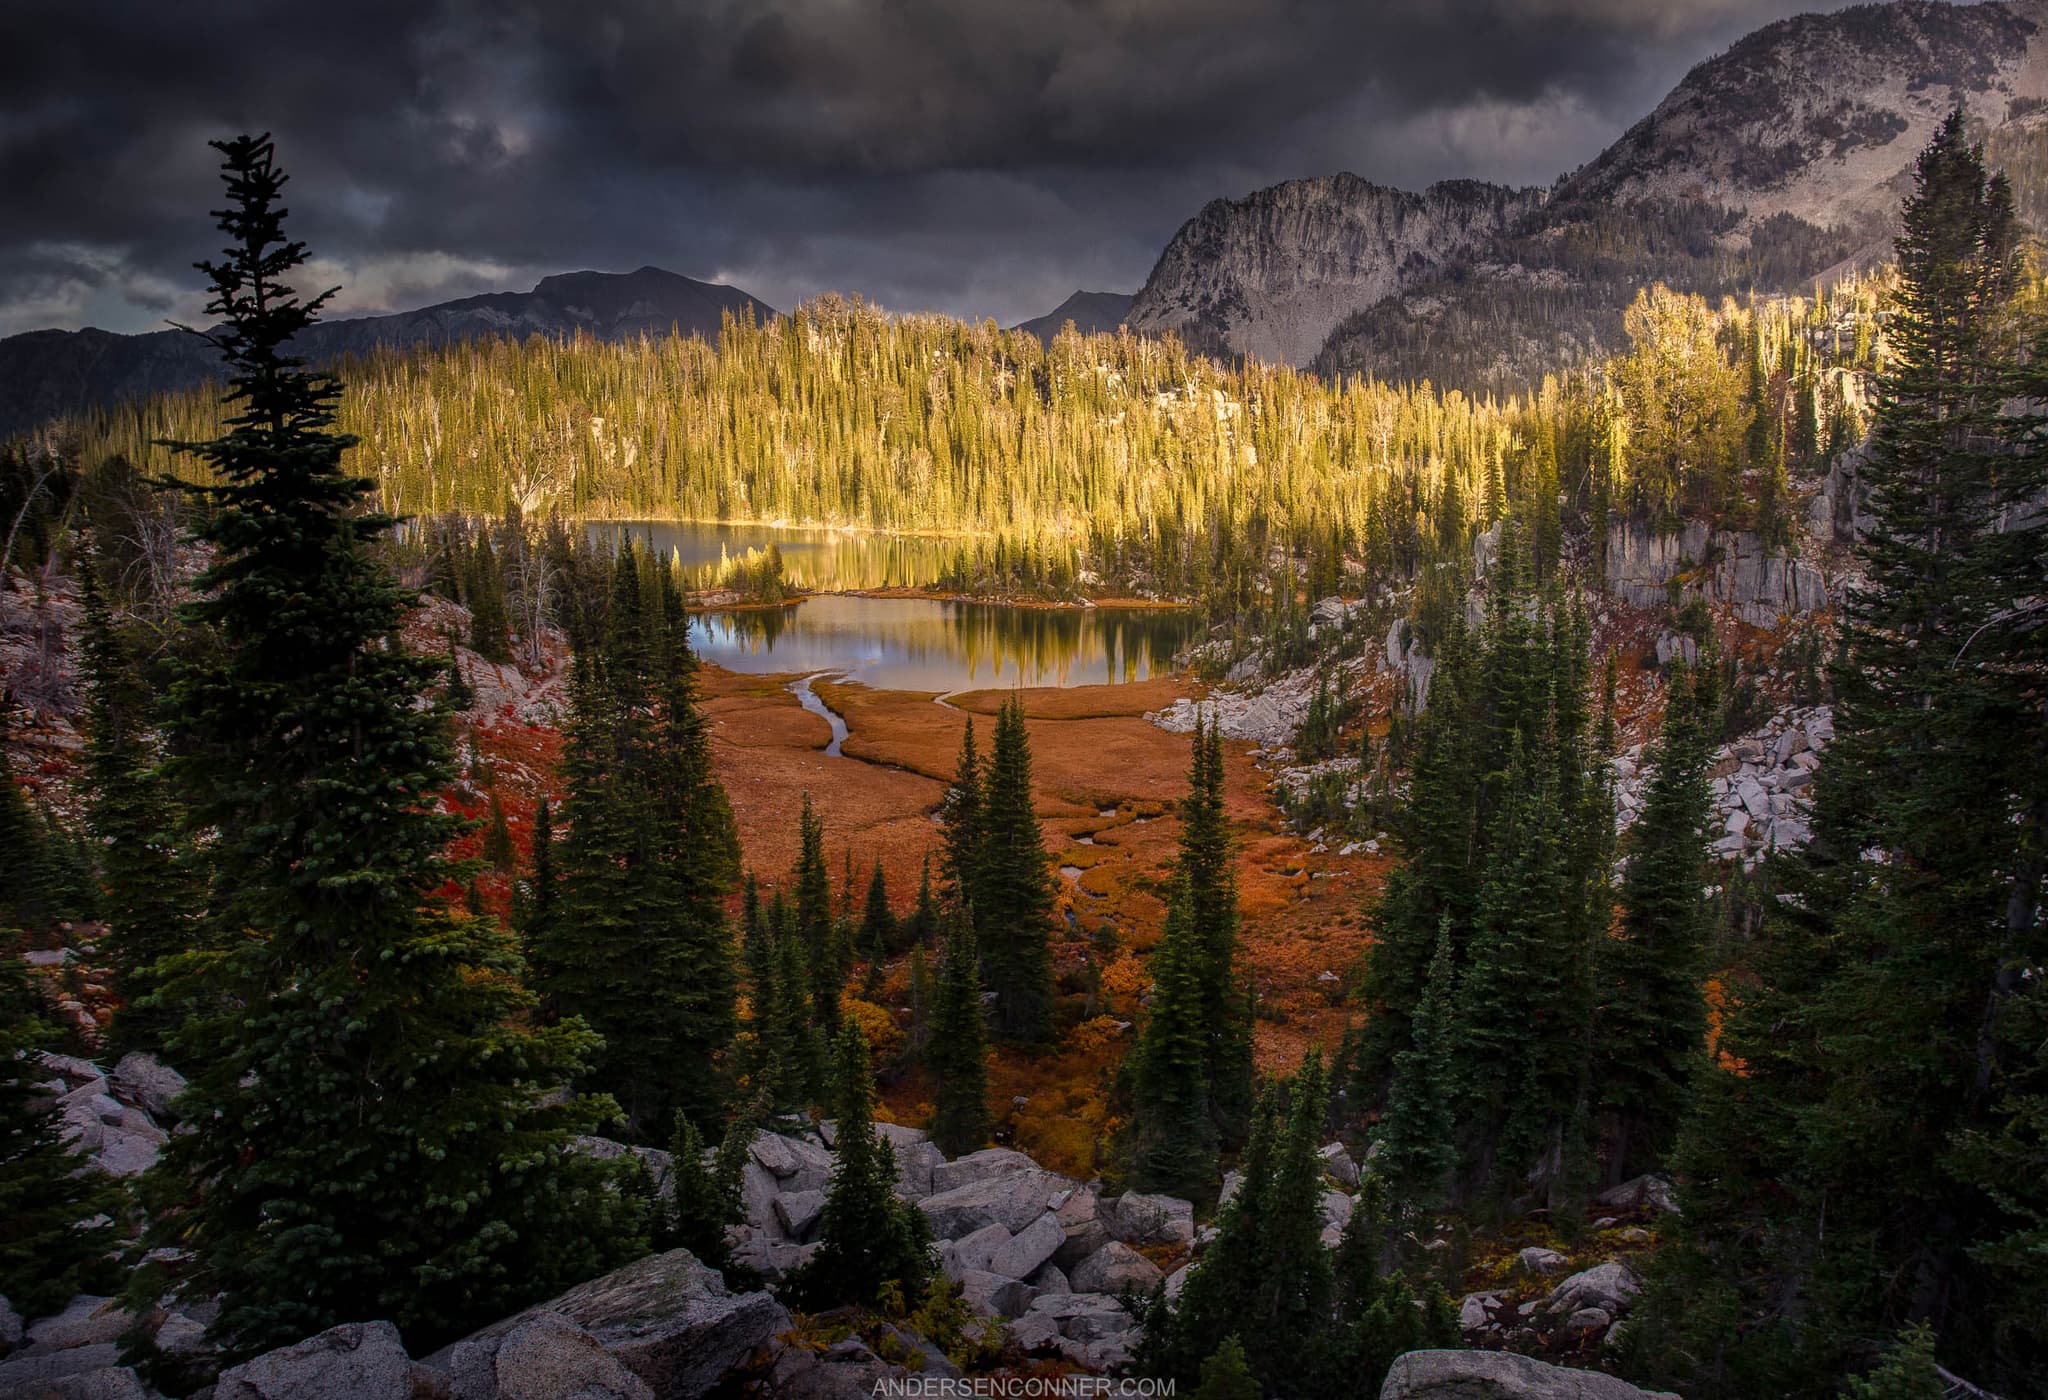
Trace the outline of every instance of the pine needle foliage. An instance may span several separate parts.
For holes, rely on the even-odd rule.
[[[214,646],[181,674],[170,699],[171,770],[194,832],[205,832],[210,886],[202,948],[172,964],[186,1018],[171,1040],[190,1081],[182,1106],[193,1131],[173,1138],[160,1165],[152,1240],[190,1251],[189,1286],[222,1299],[216,1331],[232,1356],[260,1351],[353,1319],[390,1318],[427,1346],[602,1269],[635,1245],[602,1166],[570,1154],[569,1139],[605,1116],[600,1100],[550,1097],[596,1047],[581,1023],[533,1029],[517,951],[495,923],[450,910],[436,893],[456,872],[441,855],[460,824],[437,808],[452,762],[445,712],[419,700],[440,677],[440,662],[408,652],[397,635],[411,601],[374,552],[393,521],[367,507],[371,484],[342,465],[353,439],[333,429],[338,383],[307,371],[284,350],[325,298],[302,302],[285,284],[306,251],[283,234],[282,175],[267,137],[222,141],[227,253],[208,264],[215,343],[229,367],[224,433],[180,446],[206,466],[204,540],[213,556],[184,615]]]

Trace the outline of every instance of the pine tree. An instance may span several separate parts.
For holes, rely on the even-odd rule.
[[[1204,1017],[1204,952],[1190,926],[1192,899],[1185,874],[1177,883],[1167,910],[1163,938],[1148,963],[1154,985],[1150,1007],[1130,1062],[1132,1109],[1125,1150],[1127,1176],[1134,1188],[1189,1198],[1204,1198],[1214,1186],[1218,1167],[1218,1136],[1209,1081],[1209,1026]]]
[[[1243,1348],[1236,1335],[1226,1336],[1215,1352],[1202,1363],[1199,1383],[1193,1392],[1194,1400],[1260,1400],[1262,1390],[1250,1370]]]
[[[946,893],[953,903],[970,908],[977,902],[976,884],[982,867],[982,831],[985,775],[977,749],[974,721],[970,715],[965,726],[955,776],[942,798],[939,815],[944,840],[942,870]]]
[[[1321,1242],[1321,1159],[1317,1156],[1328,1101],[1327,1076],[1320,1055],[1313,1051],[1285,1087],[1287,1102],[1283,1110],[1279,1089],[1269,1090],[1255,1110],[1241,1167],[1243,1181],[1221,1216],[1218,1235],[1188,1277],[1161,1356],[1153,1356],[1154,1367],[1184,1378],[1229,1334],[1243,1337],[1250,1368],[1267,1390],[1303,1394],[1315,1383],[1321,1341],[1331,1322],[1334,1284],[1329,1253]]]
[[[0,1291],[19,1314],[31,1319],[61,1310],[99,1270],[119,1242],[120,1229],[111,1216],[122,1208],[110,1179],[94,1171],[82,1171],[60,1136],[59,1112],[39,1083],[48,1076],[39,1063],[39,1047],[54,1038],[12,932],[0,930]]]
[[[516,926],[537,980],[546,981],[546,970],[535,957],[534,950],[550,941],[549,927],[554,916],[559,889],[554,864],[553,806],[544,794],[536,804],[531,841],[531,875],[524,883]]]
[[[2032,643],[2007,622],[2015,604],[2006,543],[1994,535],[2004,482],[2039,471],[2039,449],[2002,414],[2012,383],[2003,331],[2015,271],[2010,193],[1970,144],[1961,112],[1951,115],[1919,158],[1898,244],[1899,270],[1866,472],[1876,524],[1859,547],[1869,582],[1845,602],[1843,656],[1833,671],[1835,739],[1815,777],[1814,842],[1775,872],[1782,896],[1769,903],[1743,979],[1731,979],[1719,1047],[1742,1071],[1705,1073],[1681,1158],[1686,1209],[1681,1238],[1654,1273],[1641,1323],[1642,1374],[1675,1378],[1703,1397],[1818,1389],[1859,1368],[1870,1338],[1927,1322],[1947,1363],[1982,1386],[2022,1390],[2041,1374],[2048,1343],[2030,1270],[1999,1251],[2048,1214],[2038,1168],[2017,1185],[1989,1143],[2027,1150],[2026,1091],[2039,1046],[2007,1035],[2027,1022],[2021,969],[2048,961],[2040,926],[2043,721],[2036,679],[2022,683],[2012,665]],[[1742,1321],[1704,1337],[1700,1318]]]
[[[1707,776],[1716,699],[1711,668],[1693,673],[1680,671],[1671,682],[1659,746],[1652,757],[1655,768],[1632,837],[1622,896],[1624,914],[1619,936],[1599,941],[1600,1003],[1596,1013],[1597,1080],[1616,1125],[1609,1142],[1609,1177],[1616,1182],[1660,1164],[1673,1147],[1695,1075],[1705,1062],[1706,1022],[1704,991],[1706,944],[1711,931],[1711,907],[1703,897],[1707,852],[1705,828],[1712,812]]]
[[[860,942],[871,963],[878,965],[897,949],[899,937],[898,923],[890,907],[887,886],[882,864],[877,858],[867,887],[861,925]]]
[[[1394,1360],[1405,1352],[1428,1348],[1455,1348],[1461,1339],[1457,1319],[1440,1287],[1432,1282],[1419,1294],[1404,1275],[1381,1267],[1393,1232],[1386,1184],[1370,1171],[1361,1179],[1354,1206],[1334,1254],[1335,1325],[1329,1330],[1320,1365],[1325,1391],[1354,1386],[1369,1394],[1381,1385]]]
[[[1451,1044],[1454,1028],[1456,971],[1452,959],[1449,916],[1440,921],[1437,946],[1422,997],[1413,1019],[1411,1046],[1397,1053],[1388,1109],[1381,1126],[1381,1170],[1407,1199],[1426,1209],[1445,1204],[1449,1178],[1457,1156],[1452,1134],[1456,1088],[1452,1075]]]
[[[466,598],[471,611],[470,647],[486,660],[498,664],[510,663],[509,626],[502,573],[497,555],[491,544],[488,529],[479,529],[472,553]]]
[[[593,1079],[617,1093],[635,1130],[644,1136],[662,1132],[678,1106],[705,1123],[722,1119],[727,1079],[724,1057],[736,1028],[737,973],[722,899],[737,876],[737,852],[729,806],[711,770],[706,727],[696,705],[693,658],[684,642],[680,602],[665,571],[651,569],[629,542],[611,564],[610,601],[603,635],[574,656],[571,718],[564,755],[566,838],[561,845],[562,885],[546,942],[539,946],[544,989],[556,1014],[582,1016],[607,1038]]]
[[[793,1280],[795,1293],[813,1307],[877,1303],[885,1287],[894,1286],[906,1304],[915,1306],[927,1290],[932,1272],[929,1229],[922,1211],[895,1195],[896,1166],[893,1148],[873,1130],[874,1093],[866,1041],[856,1022],[848,1021],[841,1029],[837,1044],[836,1160],[820,1220],[818,1252]]]
[[[232,416],[222,437],[184,446],[210,473],[203,538],[213,553],[184,616],[216,645],[180,677],[171,697],[175,779],[209,845],[208,952],[181,961],[192,995],[173,1047],[189,1075],[183,1133],[166,1147],[151,1239],[190,1251],[196,1285],[222,1296],[216,1331],[235,1355],[293,1341],[342,1321],[388,1317],[428,1344],[601,1270],[633,1243],[604,1188],[612,1169],[566,1152],[570,1135],[594,1128],[603,1106],[581,1097],[542,1105],[594,1046],[581,1026],[528,1029],[518,953],[494,924],[448,911],[433,894],[451,872],[440,854],[460,825],[436,809],[452,765],[444,711],[418,702],[440,670],[396,641],[410,598],[374,554],[391,518],[362,508],[372,484],[343,470],[348,438],[331,430],[339,386],[282,353],[321,305],[300,302],[283,283],[305,250],[284,237],[277,197],[284,180],[267,137],[219,142],[230,207],[219,218],[231,246],[208,271]]]
[[[657,1248],[686,1248],[701,1262],[722,1272],[732,1267],[726,1229],[744,1219],[735,1172],[730,1172],[724,1149],[711,1164],[706,1162],[707,1151],[697,1125],[686,1113],[678,1112],[670,1145],[670,1185],[662,1236],[657,1239]]]
[[[941,920],[932,881],[930,856],[928,851],[923,860],[916,903],[911,919],[900,935],[903,943],[915,950],[939,935]]]
[[[165,1009],[143,1004],[162,984],[155,965],[189,947],[195,912],[202,899],[188,856],[174,841],[178,816],[161,776],[148,722],[149,692],[136,661],[116,627],[99,583],[97,555],[82,556],[78,569],[85,624],[81,632],[88,697],[85,762],[87,825],[97,843],[109,957],[122,1003],[113,1033],[123,1049],[158,1050],[173,1025]]]
[[[995,994],[995,1027],[1000,1038],[1027,1044],[1045,1043],[1054,1033],[1050,937],[1054,903],[1047,858],[1033,802],[1030,753],[1021,700],[1013,697],[1003,705],[997,720],[982,813],[981,861],[974,915],[986,986]]]
[[[992,1124],[987,1102],[987,1038],[982,1004],[980,974],[972,924],[964,912],[956,910],[951,916],[929,1015],[929,1031],[923,1054],[933,1085],[933,1116],[929,1128],[931,1140],[950,1157],[980,1149],[988,1140]]]
[[[813,1014],[829,1040],[836,1033],[840,1017],[840,998],[851,962],[833,914],[829,877],[824,854],[822,822],[815,814],[809,793],[804,792],[799,821],[799,857],[795,877],[795,918],[810,976],[810,996]]]
[[[1241,1142],[1252,1101],[1252,1022],[1240,958],[1240,920],[1230,838],[1224,810],[1225,773],[1220,722],[1213,718],[1194,732],[1189,794],[1182,804],[1183,827],[1177,863],[1185,888],[1189,937],[1195,950],[1193,965],[1198,982],[1198,1021],[1204,1032],[1203,1067],[1209,1112],[1222,1143]]]

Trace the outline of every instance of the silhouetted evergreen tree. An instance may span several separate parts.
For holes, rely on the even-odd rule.
[[[374,554],[392,520],[364,507],[373,484],[342,467],[350,439],[331,430],[338,384],[306,370],[282,348],[315,317],[321,298],[303,304],[283,283],[305,250],[285,237],[277,197],[284,180],[267,137],[219,142],[230,206],[218,217],[230,247],[208,271],[232,417],[221,437],[184,446],[211,474],[201,537],[213,553],[184,617],[215,644],[178,679],[171,701],[175,778],[213,875],[201,953],[185,955],[172,991],[192,991],[173,1049],[190,1078],[182,1106],[189,1128],[166,1146],[151,1239],[189,1252],[192,1283],[222,1299],[216,1330],[234,1356],[290,1342],[343,1321],[388,1317],[427,1345],[599,1271],[638,1245],[605,1185],[613,1169],[567,1152],[569,1136],[592,1129],[606,1111],[598,1100],[543,1098],[579,1069],[595,1040],[581,1025],[528,1028],[518,951],[494,924],[449,911],[434,894],[452,872],[441,853],[460,825],[436,808],[452,766],[445,711],[419,703],[441,666],[402,647],[398,626],[412,601]]]

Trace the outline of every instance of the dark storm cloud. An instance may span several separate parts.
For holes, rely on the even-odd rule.
[[[212,246],[204,213],[215,203],[208,138],[251,127],[273,130],[291,171],[295,229],[321,256],[315,274],[347,283],[342,308],[390,308],[530,281],[552,270],[656,264],[741,285],[781,306],[825,287],[863,292],[887,305],[1016,318],[1046,309],[1076,286],[1135,288],[1173,228],[1209,198],[1338,168],[1408,186],[1455,174],[1540,183],[1596,152],[1692,64],[1750,27],[1801,8],[1782,0],[799,0],[377,0],[289,8],[247,0],[170,4],[85,2],[9,7],[0,43],[0,332],[47,324],[139,328],[198,310],[189,262]]]

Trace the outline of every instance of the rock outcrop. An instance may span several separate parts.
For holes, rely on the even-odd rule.
[[[327,1400],[346,1395],[353,1400],[413,1400],[432,1395],[438,1388],[434,1378],[408,1356],[396,1327],[388,1321],[343,1324],[293,1345],[264,1354],[222,1373],[215,1387],[215,1400]]]
[[[1682,600],[1696,596],[1732,608],[1744,621],[1758,627],[1773,628],[1792,616],[1816,613],[1830,606],[1830,593],[1825,575],[1813,563],[1764,546],[1756,533],[1745,531],[1710,532],[1705,524],[1693,521],[1676,533],[1657,532],[1638,524],[1616,523],[1610,527],[1606,542],[1606,592],[1620,601],[1639,607],[1661,608],[1670,601],[1674,582]]]
[[[1133,330],[1178,333],[1198,347],[1296,365],[1307,365],[1342,319],[1433,274],[1542,202],[1544,194],[1468,180],[1445,181],[1416,193],[1375,185],[1349,173],[1287,182],[1242,197],[1212,201],[1180,228],[1163,252],[1125,318]]]
[[[1664,1392],[1647,1392],[1614,1377],[1598,1373],[1557,1367],[1514,1353],[1488,1351],[1432,1350],[1407,1353],[1395,1360],[1379,1393],[1381,1400],[1678,1400]]]
[[[592,1339],[603,1352],[665,1400],[708,1394],[732,1370],[790,1326],[788,1311],[768,1293],[732,1293],[721,1275],[681,1249],[645,1258],[478,1332],[427,1359],[428,1366],[475,1387],[475,1400],[514,1400],[502,1390],[485,1389],[486,1379],[531,1365],[527,1358],[541,1349],[544,1336],[585,1356],[589,1348],[555,1323],[536,1323],[544,1313],[559,1317]],[[576,1365],[595,1367],[596,1361],[577,1361]]]

